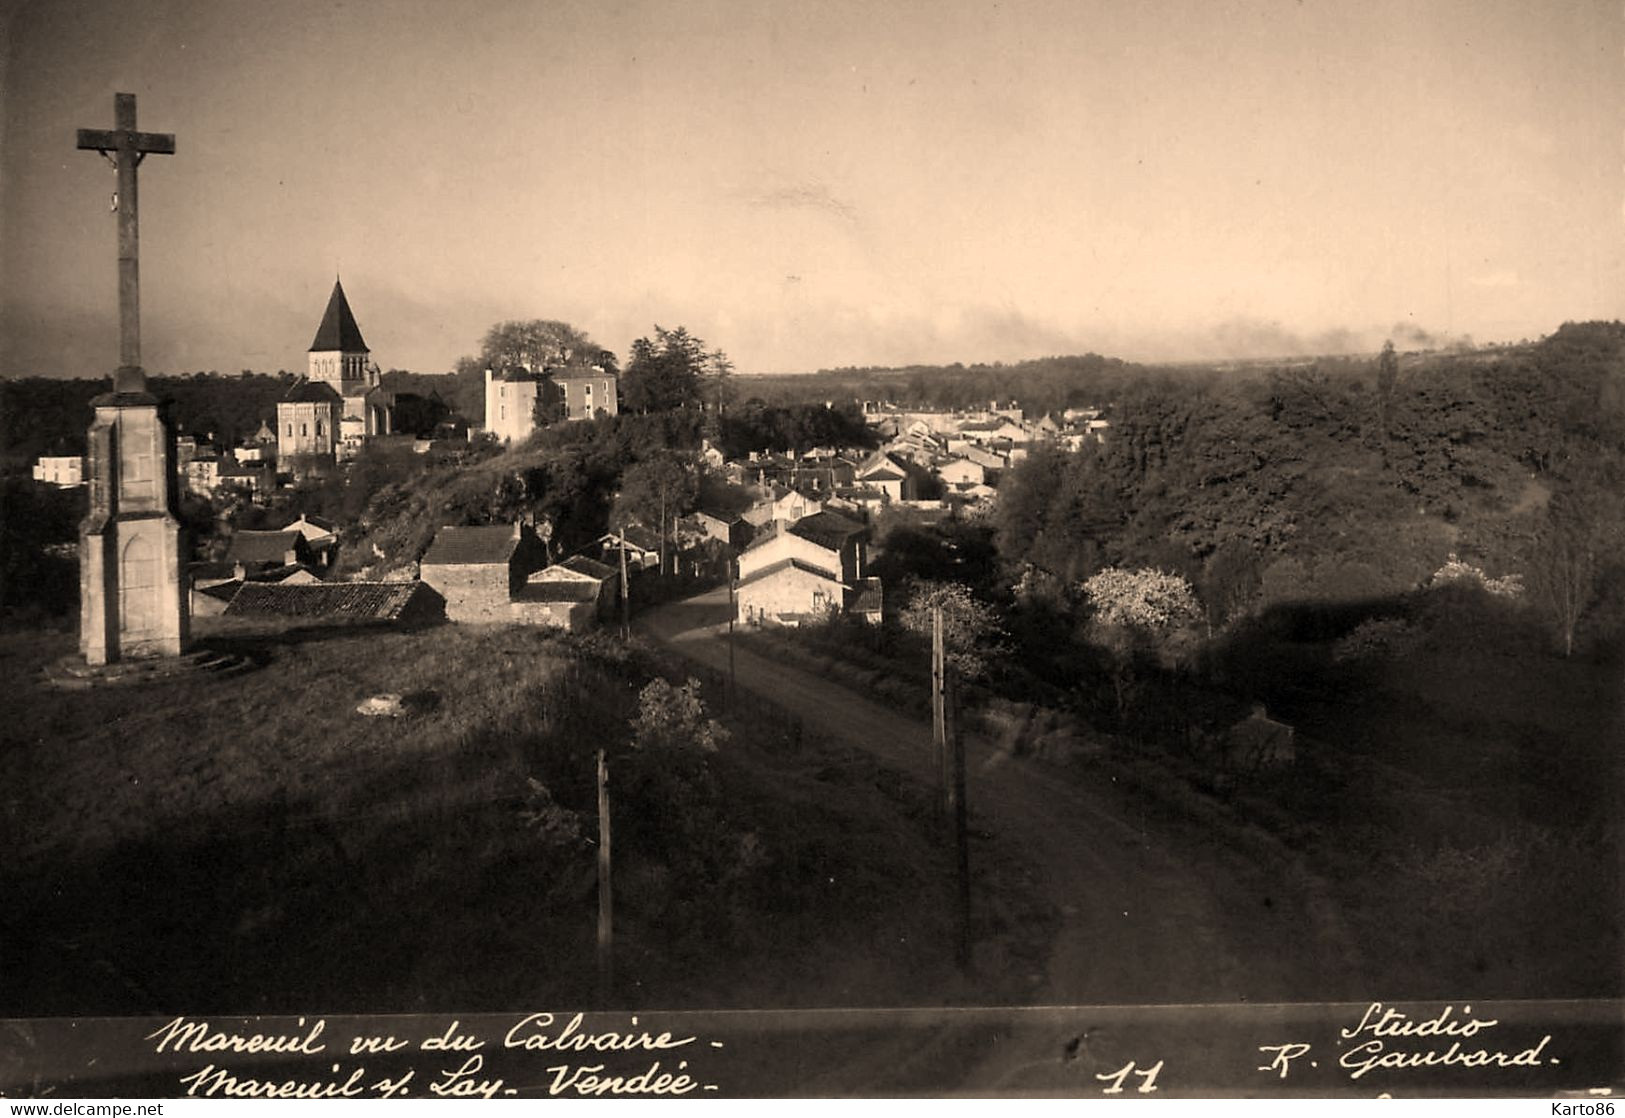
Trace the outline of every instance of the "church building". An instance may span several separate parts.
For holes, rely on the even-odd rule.
[[[336,281],[309,352],[307,375],[293,385],[278,406],[278,456],[285,464],[298,455],[343,458],[354,456],[368,438],[391,433],[393,396],[380,386],[380,373],[363,338],[340,282]]]

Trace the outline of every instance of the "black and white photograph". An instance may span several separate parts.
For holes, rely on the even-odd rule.
[[[122,1098],[1526,1097],[1597,1115],[1625,1090],[1625,14],[1616,0],[0,0],[0,1097],[39,1100]]]

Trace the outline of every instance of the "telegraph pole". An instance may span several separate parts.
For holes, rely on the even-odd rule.
[[[737,608],[736,594],[735,559],[729,555],[728,562],[729,597],[728,636],[727,645],[728,649],[729,669],[728,701],[731,708],[733,704],[736,690],[736,677],[734,637]]]
[[[601,748],[597,754],[597,799],[599,822],[597,951],[600,1008],[606,1008],[613,993],[613,915],[611,841],[607,768],[605,751]]]
[[[627,555],[624,531],[624,526],[619,535],[620,581],[622,614],[621,627],[623,641],[629,639],[630,630],[629,615],[629,585]]]
[[[964,747],[958,723],[956,683],[946,656],[943,610],[938,605],[932,609],[932,692],[933,736],[941,797],[940,808],[948,839],[954,850],[957,921],[956,958],[961,970],[968,970],[971,961],[970,894],[965,760]]]

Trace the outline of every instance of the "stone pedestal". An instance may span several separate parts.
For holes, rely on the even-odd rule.
[[[81,588],[81,653],[88,664],[99,665],[130,659],[181,655],[189,637],[188,599],[183,586],[181,526],[173,513],[178,501],[173,432],[156,398],[144,390],[138,377],[115,376],[115,392],[94,398],[95,418],[90,429],[87,466],[91,508],[80,532]]]

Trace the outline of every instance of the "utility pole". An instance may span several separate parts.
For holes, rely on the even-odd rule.
[[[623,641],[628,640],[630,632],[629,611],[629,600],[630,592],[624,527],[619,534],[620,580],[622,614],[621,625],[621,633]]]
[[[600,1008],[607,1008],[613,989],[613,916],[611,843],[606,752],[601,748],[597,754],[597,798],[599,822],[597,954]]]
[[[736,677],[734,635],[737,610],[736,593],[736,571],[735,560],[730,554],[728,562],[729,596],[728,636],[729,681],[728,688],[728,706],[733,707],[736,688]]]
[[[946,700],[946,664],[942,609],[938,606],[932,608],[932,658],[931,665],[933,741],[937,773],[940,810],[946,815],[949,807],[950,762],[948,755],[948,716]]]
[[[946,654],[943,609],[938,605],[932,609],[932,689],[933,735],[938,767],[942,819],[955,854],[955,874],[957,921],[956,959],[962,971],[968,969],[971,961],[970,894],[965,759],[963,741],[959,731],[955,681]]]

